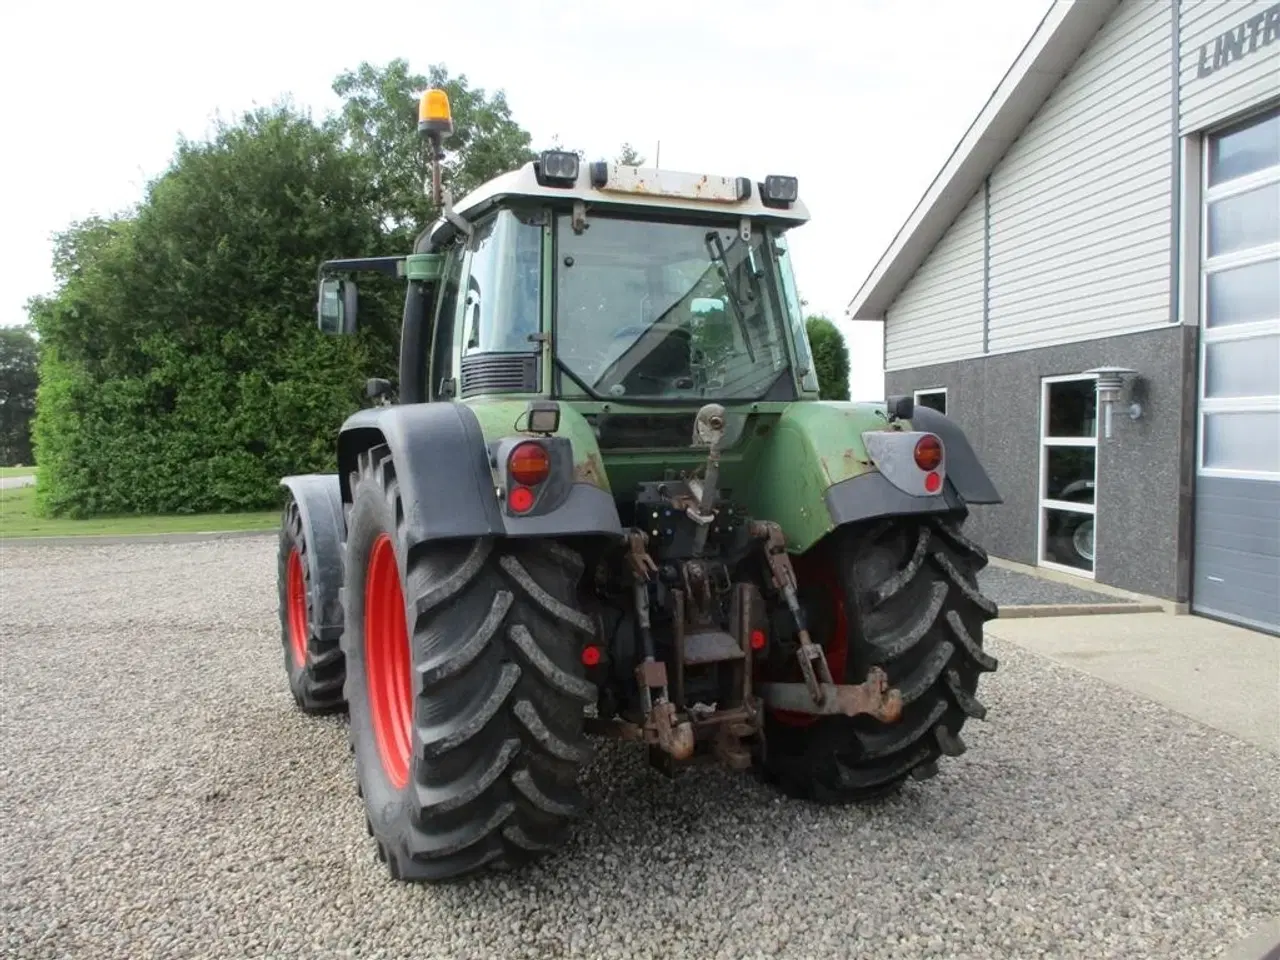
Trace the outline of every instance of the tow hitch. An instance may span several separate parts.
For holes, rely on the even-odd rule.
[[[776,709],[819,715],[870,715],[884,723],[894,723],[901,717],[902,699],[898,690],[889,688],[888,677],[880,667],[872,667],[863,683],[854,685],[827,683],[821,684],[822,700],[814,697],[806,683],[760,683],[758,690],[766,706]]]
[[[886,723],[896,722],[901,717],[902,703],[900,692],[889,687],[887,675],[878,667],[872,667],[864,683],[853,685],[835,684],[822,647],[811,640],[797,596],[798,583],[786,549],[785,537],[779,525],[769,521],[755,521],[750,526],[750,535],[761,540],[775,587],[782,595],[796,624],[798,641],[797,658],[805,683],[768,683],[760,685],[759,691],[764,703],[772,708],[819,715],[871,715]]]

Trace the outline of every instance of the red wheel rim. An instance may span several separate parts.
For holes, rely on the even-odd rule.
[[[847,656],[848,625],[843,592],[831,561],[825,553],[815,555],[811,553],[793,559],[793,566],[803,594],[812,587],[814,600],[802,603],[809,621],[812,640],[823,647],[833,680],[838,684],[844,682]],[[785,710],[772,710],[772,714],[779,722],[791,726],[804,727],[816,722],[821,718],[815,715]],[[817,623],[830,624],[830,629],[822,631],[825,635],[815,635],[814,628]],[[796,680],[803,680],[797,665],[793,672]]]
[[[412,704],[411,662],[406,623],[406,614],[395,553],[389,537],[383,533],[375,542],[370,556],[365,590],[364,641],[365,667],[373,731],[384,772],[395,788],[399,789],[407,783],[411,748]]]
[[[297,548],[292,548],[287,559],[287,609],[291,655],[296,668],[305,667],[308,651],[308,635],[306,587],[301,558]]]

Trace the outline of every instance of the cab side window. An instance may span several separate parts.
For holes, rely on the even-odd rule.
[[[542,228],[539,224],[510,210],[504,210],[491,218],[477,224],[469,246],[468,266],[465,286],[461,356],[474,353],[538,351],[540,345],[529,337],[541,329]]]

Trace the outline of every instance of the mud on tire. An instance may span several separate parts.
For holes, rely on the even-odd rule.
[[[837,624],[843,606],[845,675],[836,682],[861,683],[872,665],[880,666],[903,695],[904,710],[898,722],[885,725],[870,717],[825,717],[805,726],[784,723],[775,714],[766,714],[766,753],[762,774],[789,795],[826,803],[872,800],[894,791],[910,776],[924,780],[936,774],[940,756],[958,756],[966,750],[960,731],[967,719],[984,719],[987,710],[975,695],[980,675],[996,669],[998,661],[983,650],[984,623],[998,615],[997,606],[979,592],[975,575],[987,564],[987,554],[961,533],[957,517],[896,518],[839,530],[813,564],[834,566],[829,624]],[[829,636],[824,644],[830,657],[833,645]]]
[[[344,585],[346,685],[358,785],[377,852],[395,879],[440,882],[488,868],[510,868],[559,847],[584,803],[577,784],[577,772],[592,754],[584,733],[584,705],[596,701],[596,688],[584,678],[580,646],[594,634],[593,622],[574,603],[583,563],[576,553],[554,542],[474,540],[408,544],[403,530],[404,507],[388,449],[380,445],[361,457],[353,481]],[[403,625],[401,666],[387,671],[381,636],[394,627],[396,614]],[[401,596],[388,602],[377,555],[393,549]],[[379,718],[404,695],[403,734],[380,737]],[[389,682],[401,692],[378,691]]]
[[[290,493],[283,510],[278,546],[278,605],[284,661],[290,690],[298,707],[307,714],[326,714],[340,711],[346,707],[343,696],[344,660],[340,645],[341,628],[315,626],[321,619],[315,611],[305,532],[297,502]]]

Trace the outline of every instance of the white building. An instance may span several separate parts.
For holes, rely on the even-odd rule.
[[[974,522],[993,554],[1180,602],[1197,612],[1280,633],[1280,3],[1255,0],[1058,0],[850,304],[849,319],[884,321],[886,391],[940,407],[965,428],[1006,503],[974,509]],[[1113,411],[1110,438],[1093,368],[1128,368]]]

